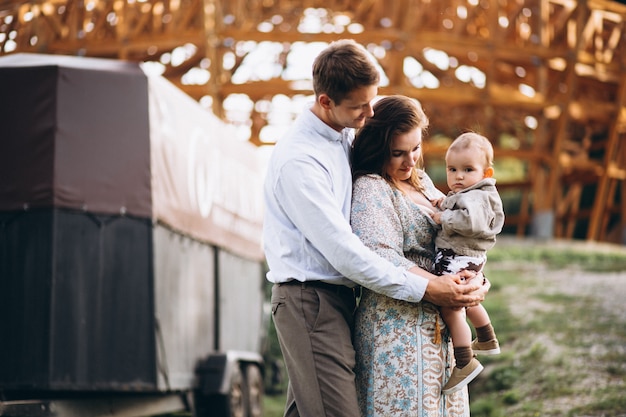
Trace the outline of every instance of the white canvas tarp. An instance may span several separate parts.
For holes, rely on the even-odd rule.
[[[159,221],[191,237],[218,245],[247,258],[262,260],[261,233],[263,213],[262,192],[262,175],[256,147],[246,142],[237,141],[234,127],[226,124],[162,77],[158,76],[148,76],[151,149],[153,216]]]

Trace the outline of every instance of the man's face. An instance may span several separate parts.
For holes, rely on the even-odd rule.
[[[364,125],[366,118],[373,116],[373,112],[371,102],[377,96],[378,88],[376,85],[362,87],[355,90],[350,93],[338,104],[331,100],[330,107],[328,114],[330,126],[339,131],[346,127],[353,128],[359,128]]]

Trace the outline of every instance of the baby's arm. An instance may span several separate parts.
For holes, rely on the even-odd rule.
[[[436,208],[440,210],[438,211],[434,211],[430,213],[429,213],[431,217],[437,224],[441,224],[441,206],[445,197],[441,195],[441,197],[435,199],[431,199],[431,204]]]

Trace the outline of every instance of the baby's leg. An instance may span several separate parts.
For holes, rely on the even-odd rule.
[[[484,307],[480,304],[473,307],[468,307],[466,310],[467,317],[475,328],[484,326],[491,323],[488,313]]]
[[[466,320],[465,309],[460,309],[456,310],[449,308],[441,308],[442,316],[450,331],[452,337],[454,354],[455,361],[455,365],[449,378],[441,391],[445,394],[450,394],[464,387],[482,371],[483,367],[480,363],[474,356],[471,344],[471,333],[470,328]]]
[[[470,328],[466,320],[466,316],[465,309],[457,309],[442,307],[441,312],[442,317],[448,328],[451,336],[454,347],[469,347],[471,344],[471,339],[472,337]]]
[[[482,305],[467,308],[467,317],[475,328],[476,332],[477,340],[472,342],[472,349],[478,354],[487,354],[487,355],[500,353],[499,343],[492,325],[488,314],[486,310]]]

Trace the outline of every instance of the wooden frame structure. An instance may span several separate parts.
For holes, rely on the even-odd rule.
[[[165,76],[197,100],[207,99],[219,117],[247,126],[251,142],[263,146],[262,131],[271,124],[275,96],[291,98],[311,95],[310,81],[286,77],[294,47],[348,37],[359,41],[375,55],[388,81],[381,87],[381,94],[400,93],[421,100],[431,121],[426,161],[440,160],[448,139],[465,130],[474,129],[491,138],[496,148],[496,159],[518,173],[498,180],[499,187],[510,200],[506,226],[513,234],[626,243],[626,5],[606,0],[239,0],[49,0],[15,1],[0,0],[0,54],[28,52],[104,57],[142,62],[158,62]],[[237,76],[260,45],[273,45],[271,56],[266,57],[273,69],[270,75],[242,80]],[[251,105],[240,109],[235,121],[223,105],[233,95],[245,96]],[[195,71],[205,75],[201,82],[185,80]]]

